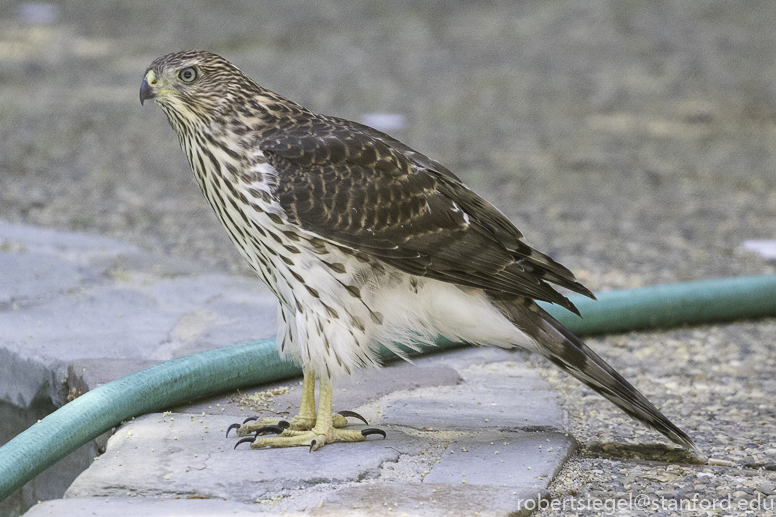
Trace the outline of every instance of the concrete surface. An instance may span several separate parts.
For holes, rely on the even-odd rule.
[[[66,379],[68,369],[77,361],[84,366],[78,376],[90,375],[86,364],[100,364],[103,376],[88,383],[89,388],[133,370],[122,366],[127,361],[161,361],[225,344],[273,336],[275,331],[275,301],[259,284],[242,278],[205,273],[205,268],[189,262],[147,253],[134,246],[101,237],[64,233],[0,221],[0,267],[5,272],[0,289],[3,310],[0,314],[0,346],[5,360],[0,363],[0,400],[26,408],[42,390],[56,405],[62,405],[69,392]],[[106,372],[112,365],[118,370],[116,374]]]
[[[564,417],[555,394],[547,389],[548,385],[508,352],[489,350],[464,350],[419,360],[417,366],[393,365],[378,372],[365,372],[334,393],[338,408],[342,406],[339,393],[356,392],[365,404],[354,409],[388,433],[388,439],[370,438],[364,443],[331,445],[311,454],[304,448],[253,451],[245,445],[233,450],[237,437],[223,438],[226,427],[245,416],[245,411],[237,418],[220,409],[228,407],[232,413],[238,407],[224,398],[209,400],[205,411],[200,404],[161,415],[148,415],[126,424],[108,441],[106,453],[75,481],[65,495],[66,499],[92,497],[100,508],[104,497],[173,498],[216,498],[248,504],[269,500],[279,501],[269,513],[301,512],[319,505],[338,507],[380,489],[383,483],[412,485],[413,498],[394,498],[399,513],[415,506],[420,499],[431,505],[437,489],[464,495],[471,489],[470,504],[484,514],[505,515],[519,508],[514,504],[491,505],[484,488],[498,492],[507,490],[516,498],[534,498],[543,491],[575,446],[562,427]],[[441,356],[460,362],[461,370],[443,380],[439,375],[426,376],[425,370],[454,370],[436,365]],[[273,399],[272,411],[282,413],[298,405],[299,394]],[[372,398],[389,377],[398,390],[377,399]],[[435,507],[438,512],[455,511],[456,507],[440,496]],[[473,406],[482,409],[473,416],[467,412]],[[436,382],[417,382],[425,378],[440,379]],[[537,399],[544,410],[537,412]],[[348,497],[338,494],[346,488]]]
[[[275,335],[275,299],[258,284],[247,279],[209,273],[205,267],[186,260],[169,258],[108,238],[77,233],[66,233],[0,221],[0,332],[0,445],[39,419],[89,389],[164,360],[228,344]],[[85,468],[104,446],[104,438],[83,447],[0,504],[0,515],[17,513],[38,500],[60,497],[74,477]]]
[[[81,234],[69,234],[22,225],[13,225],[0,221],[0,267],[4,272],[0,286],[0,351],[4,356],[0,366],[0,400],[26,408],[42,389],[58,405],[62,404],[70,390],[62,384],[73,361],[96,361],[105,373],[106,364],[116,364],[122,375],[129,372],[120,365],[127,360],[161,361],[225,344],[273,336],[275,332],[275,300],[259,284],[245,279],[207,273],[203,266],[145,252],[134,246],[106,238]],[[89,388],[114,377],[110,375],[89,384]],[[83,367],[80,375],[90,373]]]

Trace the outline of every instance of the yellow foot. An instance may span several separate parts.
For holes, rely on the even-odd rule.
[[[263,430],[267,427],[279,427],[285,429],[289,429],[303,431],[312,429],[316,421],[314,412],[311,416],[306,416],[299,414],[289,421],[267,418],[248,417],[242,424],[232,424],[227,431],[227,437],[230,429],[236,428],[236,434],[239,436],[246,436]]]
[[[256,432],[278,432],[272,428],[278,427],[294,431],[308,431],[312,429],[316,422],[316,417],[314,413],[310,416],[300,413],[289,421],[267,418],[248,417],[241,425],[236,423],[229,426],[226,433],[227,438],[231,429],[236,429],[237,436],[247,436]],[[338,428],[345,428],[348,424],[346,417],[353,417],[359,419],[368,425],[368,422],[360,415],[351,411],[344,410],[332,415],[333,427]]]
[[[339,441],[344,442],[356,442],[365,441],[367,436],[374,434],[381,434],[385,439],[386,433],[379,429],[365,429],[361,431],[339,429],[331,426],[327,430],[326,425],[316,426],[309,430],[299,431],[284,429],[276,437],[247,437],[240,440],[235,444],[235,448],[242,443],[250,442],[253,449],[269,447],[273,448],[303,446],[309,446],[311,452],[320,448],[327,444]]]
[[[251,442],[251,448],[309,446],[311,451],[337,441],[353,442],[364,441],[370,434],[380,434],[385,438],[385,432],[378,429],[365,429],[361,431],[343,430],[347,425],[346,417],[355,417],[368,424],[362,416],[350,411],[342,411],[332,415],[332,400],[333,390],[329,376],[321,376],[318,411],[315,410],[315,372],[307,365],[303,371],[304,375],[300,413],[290,421],[267,419],[248,418],[241,424],[232,424],[227,430],[227,438],[230,430],[236,428],[238,436],[246,436],[235,443],[235,449],[240,443]],[[265,438],[261,435],[273,433],[278,436]],[[257,420],[252,424],[247,423],[252,420]],[[254,432],[255,436],[247,436]]]

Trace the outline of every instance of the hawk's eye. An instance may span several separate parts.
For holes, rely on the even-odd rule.
[[[197,79],[198,75],[196,68],[191,67],[187,67],[182,69],[178,72],[178,76],[181,81],[185,83],[189,84],[193,82]]]

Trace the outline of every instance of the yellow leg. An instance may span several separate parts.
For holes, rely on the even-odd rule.
[[[360,431],[339,429],[334,427],[331,410],[333,391],[330,378],[324,376],[320,378],[318,413],[318,417],[314,426],[308,430],[298,430],[286,429],[278,436],[265,438],[259,437],[251,444],[251,448],[278,447],[310,446],[310,450],[316,450],[329,443],[337,441],[357,442],[366,440],[366,435]]]
[[[316,422],[315,399],[315,373],[310,367],[305,366],[303,370],[303,378],[302,395],[299,413],[288,422],[290,424],[288,429],[296,431],[306,431],[312,429]],[[271,418],[263,418],[255,420],[253,423],[246,423],[237,428],[236,433],[239,436],[247,436],[266,426],[275,426],[279,425],[280,420]],[[347,427],[348,423],[345,417],[339,414],[335,414],[330,416],[332,417],[334,427],[339,428]]]

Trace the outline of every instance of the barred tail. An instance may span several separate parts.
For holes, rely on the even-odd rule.
[[[492,297],[493,304],[515,325],[522,331],[531,337],[540,345],[536,351],[613,403],[634,419],[659,432],[674,442],[696,453],[701,453],[690,437],[667,418],[633,386],[583,342],[539,306],[532,300],[525,298],[505,300]]]

